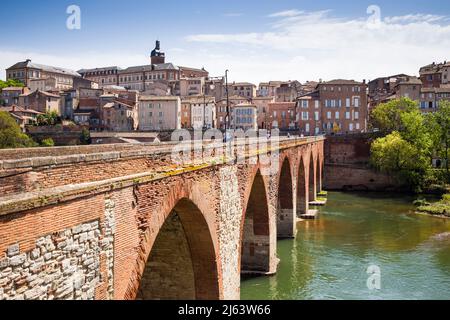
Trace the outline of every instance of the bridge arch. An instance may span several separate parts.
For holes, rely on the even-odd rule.
[[[164,214],[165,220],[159,229],[150,249],[143,269],[140,275],[139,285],[136,294],[136,299],[145,300],[215,300],[221,298],[219,287],[218,268],[213,237],[204,215],[194,202],[188,198],[184,197],[177,201],[175,206],[168,212]]]
[[[307,173],[306,169],[309,168],[306,166],[305,155],[301,153],[301,155],[298,167],[297,182],[297,203],[296,207],[298,216],[307,213],[309,208],[309,201],[307,185]]]
[[[277,223],[277,234],[278,238],[290,238],[295,237],[296,227],[296,204],[294,201],[294,195],[293,178],[291,166],[291,162],[288,156],[286,156],[282,159],[282,163],[279,175],[278,182]]]
[[[244,207],[243,220],[241,224],[241,239],[240,243],[241,247],[240,264],[241,274],[265,274],[271,272],[271,250],[270,223],[269,208],[267,190],[263,177],[259,168],[258,168],[252,182],[247,200]]]
[[[309,191],[308,189],[309,195],[308,200],[309,202],[316,201],[317,199],[317,177],[316,173],[317,171],[317,167],[314,155],[314,153],[311,149],[310,155],[309,168]]]

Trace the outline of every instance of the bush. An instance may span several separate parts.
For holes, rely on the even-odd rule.
[[[0,111],[0,149],[11,148],[16,148],[33,147],[37,145],[28,135],[24,134],[19,126],[14,119],[8,112]]]
[[[53,140],[52,138],[48,138],[41,141],[41,146],[46,147],[53,147],[55,145]]]
[[[414,201],[413,204],[418,207],[427,206],[428,206],[431,204],[424,199],[418,199]]]

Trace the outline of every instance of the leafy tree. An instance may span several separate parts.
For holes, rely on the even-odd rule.
[[[44,147],[53,147],[55,144],[52,138],[49,138],[45,139],[41,141],[41,145]]]
[[[402,116],[409,113],[416,112],[420,112],[419,108],[417,103],[407,98],[400,98],[402,99],[393,100],[389,102],[382,104],[378,105],[371,113],[371,127],[378,129],[382,132],[388,134],[394,131],[403,131],[405,126]]]
[[[446,168],[447,182],[450,177],[449,162],[450,140],[450,101],[440,101],[438,110],[434,113],[431,113],[426,116],[426,124],[429,129],[430,133],[430,137],[436,149],[436,154],[440,156],[444,160]]]
[[[81,134],[80,138],[81,144],[86,145],[91,144],[91,139],[89,130],[85,128],[83,128]]]
[[[411,186],[415,191],[419,191],[423,185],[427,171],[431,169],[431,167],[428,155],[421,150],[414,144],[404,139],[399,132],[395,131],[385,137],[377,139],[371,144],[371,161],[373,165],[381,171],[386,173],[395,175]]]
[[[8,112],[0,111],[0,149],[10,148],[14,148],[33,147],[37,144],[28,136],[21,131],[21,129],[14,119]]]
[[[11,79],[7,81],[0,80],[0,89],[6,88],[9,87],[24,87],[24,84],[17,80]]]
[[[37,118],[37,122],[38,126],[48,126],[55,125],[60,122],[60,119],[58,115],[55,111],[51,111],[53,112],[48,112],[45,114],[39,115]]]

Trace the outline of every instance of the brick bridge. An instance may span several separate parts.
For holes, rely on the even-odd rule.
[[[277,238],[295,237],[297,215],[308,211],[308,203],[316,198],[317,191],[321,190],[324,138],[292,138],[281,140],[278,144],[261,146],[253,142],[239,143],[232,147],[229,158],[208,147],[214,144],[199,145],[205,155],[194,163],[174,164],[173,151],[175,144],[149,145],[133,145],[129,144],[6,150],[0,150],[0,300],[5,299],[240,299],[240,277],[241,273],[272,274],[276,272],[278,261],[276,250]],[[199,151],[189,151],[190,156]]]

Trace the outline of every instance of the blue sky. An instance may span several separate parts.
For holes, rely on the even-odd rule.
[[[4,78],[4,69],[15,62],[30,58],[36,62],[56,65],[76,69],[114,65],[123,67],[148,63],[148,56],[156,38],[160,39],[168,60],[176,64],[207,68],[213,75],[221,75],[226,68],[230,69],[232,80],[259,82],[259,81],[297,79],[302,81],[343,77],[361,80],[396,72],[416,74],[420,65],[450,58],[450,2],[436,1],[325,1],[273,0],[183,1],[167,0],[163,1],[143,0],[76,0],[70,1],[50,0],[30,1],[2,3],[2,7],[7,14],[2,16],[4,30],[0,47],[0,78]],[[73,3],[81,8],[81,30],[67,30],[66,25],[66,8]],[[375,25],[367,8],[375,3],[380,9],[380,23]]]

